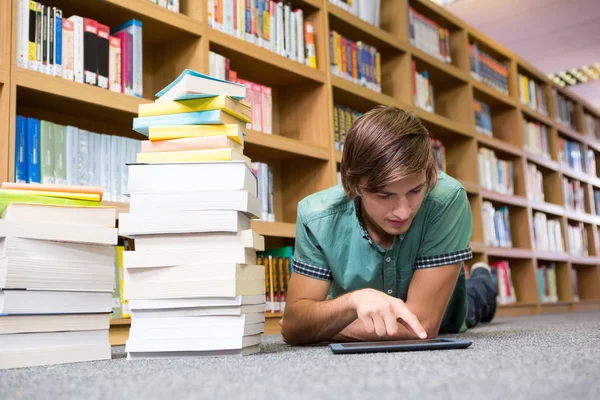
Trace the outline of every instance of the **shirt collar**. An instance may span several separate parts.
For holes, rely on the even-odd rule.
[[[355,215],[356,218],[360,228],[361,229],[362,237],[370,243],[368,244],[374,245],[374,242],[371,237],[367,230],[365,228],[362,221],[361,214],[361,205],[360,198],[356,198],[354,201]]]

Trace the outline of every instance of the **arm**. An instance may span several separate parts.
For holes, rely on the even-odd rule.
[[[428,338],[436,338],[442,318],[456,284],[461,267],[461,262],[441,267],[422,269],[415,271],[412,278],[405,305],[417,318],[425,330]],[[333,338],[337,341],[363,341],[420,339],[403,319],[398,322],[398,332],[394,335],[388,335],[381,337],[374,332],[368,332],[361,320],[357,319]]]

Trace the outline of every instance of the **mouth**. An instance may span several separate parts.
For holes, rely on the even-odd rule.
[[[401,220],[393,219],[387,219],[387,222],[393,227],[400,227],[407,223],[408,221],[408,219]]]

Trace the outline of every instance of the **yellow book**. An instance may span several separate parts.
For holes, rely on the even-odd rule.
[[[29,190],[7,189],[0,189],[0,196],[15,196],[19,195],[23,196],[27,196],[31,198],[35,196],[43,196],[47,198],[57,198],[77,200],[100,202],[100,195],[96,193],[67,192],[60,192],[37,190]]]
[[[143,117],[194,112],[216,110],[221,110],[239,119],[249,122],[251,121],[251,107],[244,103],[236,100],[228,96],[217,96],[213,97],[201,98],[176,101],[171,101],[156,103],[140,104],[138,108],[138,116]]]
[[[251,162],[249,158],[238,151],[231,148],[222,148],[218,149],[210,149],[194,150],[178,151],[147,153],[137,153],[137,163],[168,163],[203,162],[226,161],[244,161],[251,168]]]
[[[219,136],[226,136],[242,145],[244,144],[243,137],[244,134],[242,129],[239,124],[224,124],[222,125],[189,125],[167,126],[153,126],[149,127],[149,132],[148,136],[149,140],[153,141],[173,139],[202,137]]]

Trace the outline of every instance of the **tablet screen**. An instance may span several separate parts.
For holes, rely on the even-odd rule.
[[[443,339],[418,339],[414,340],[410,340],[390,341],[366,342],[362,342],[344,343],[339,344],[343,347],[356,347],[375,346],[398,345],[406,345],[423,344],[440,343],[447,342]]]

